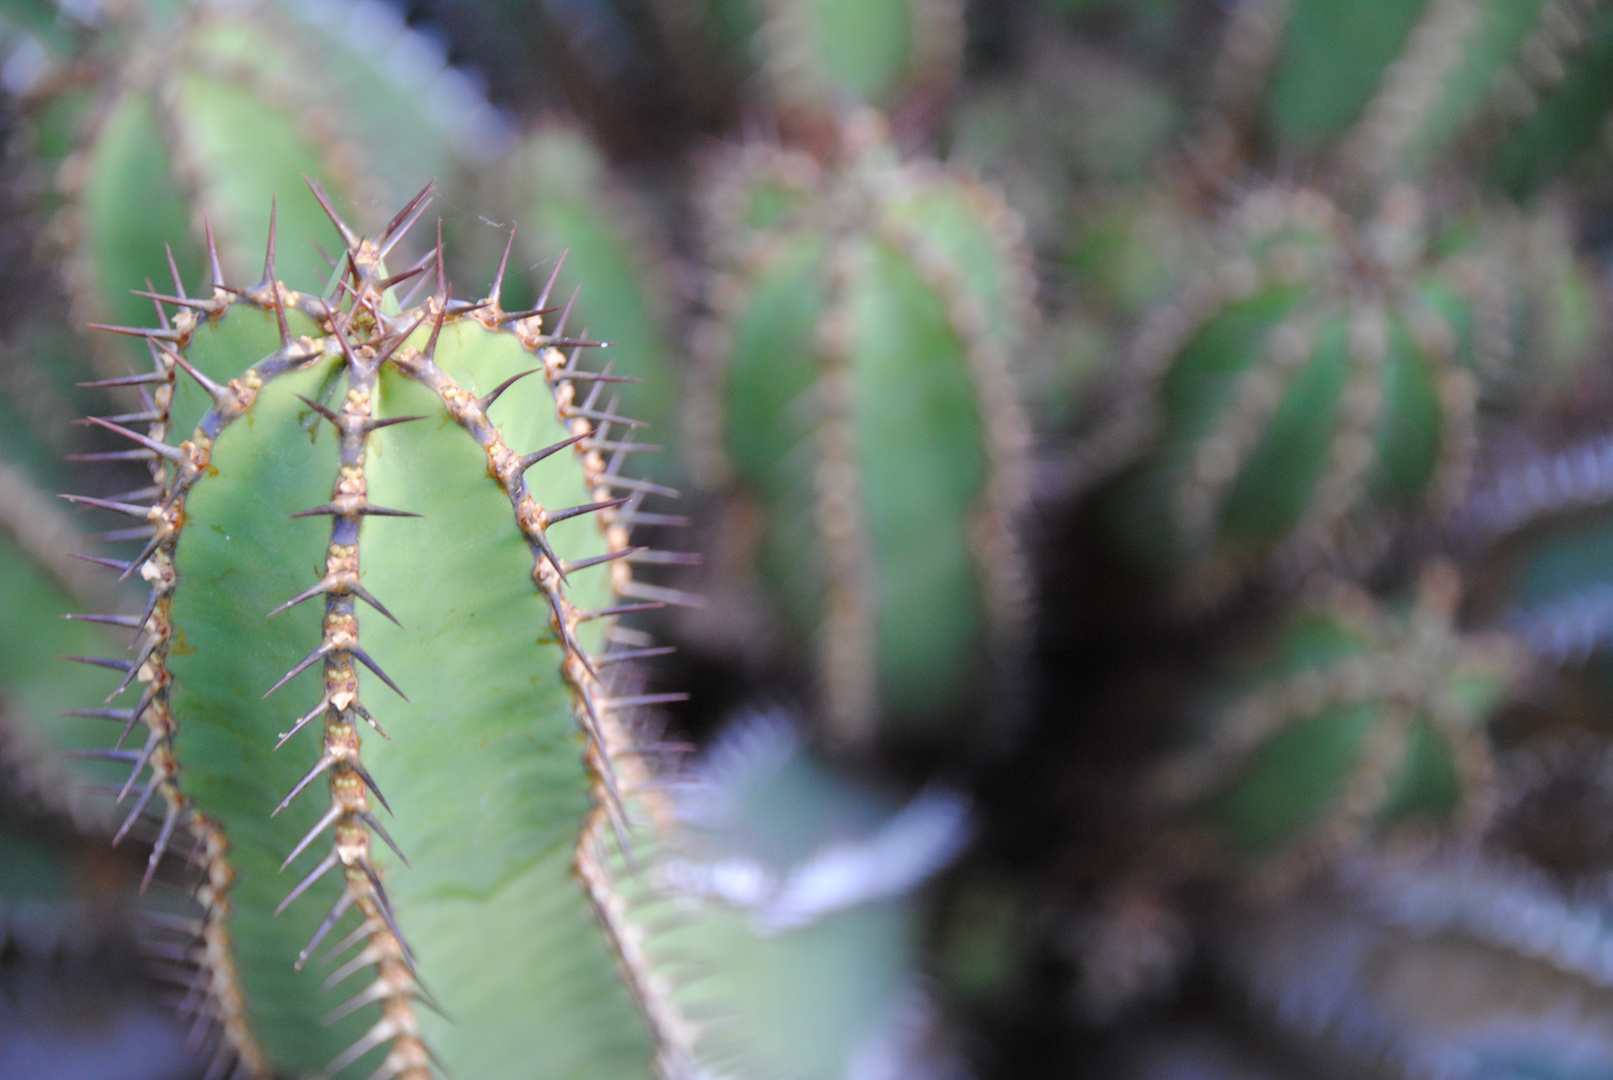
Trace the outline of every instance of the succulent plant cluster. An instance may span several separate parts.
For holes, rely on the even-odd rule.
[[[0,1000],[18,964],[112,987],[171,1020],[179,1065],[203,1076],[841,1078],[1173,1073],[1156,1048],[1216,1075],[1586,1076],[1613,1068],[1608,1012],[1613,485],[1605,240],[1613,179],[1613,12],[1595,0],[1018,0],[736,0],[399,6],[371,0],[0,3],[0,253],[0,435]]]

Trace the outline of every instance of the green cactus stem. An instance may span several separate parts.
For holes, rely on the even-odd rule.
[[[1412,815],[1455,811],[1468,832],[1484,824],[1492,801],[1492,766],[1485,723],[1521,670],[1522,652],[1505,636],[1462,635],[1453,625],[1460,583],[1453,566],[1437,562],[1422,575],[1416,603],[1403,612],[1387,612],[1355,589],[1341,586],[1290,620],[1263,675],[1215,713],[1202,744],[1166,764],[1154,777],[1154,792],[1172,806],[1195,809],[1213,822],[1237,852],[1264,858],[1279,855],[1271,872],[1282,877],[1357,846],[1376,829]]]
[[[893,108],[905,93],[948,88],[958,78],[963,44],[963,4],[957,0],[761,0],[766,15],[758,34],[773,92],[785,108],[825,119],[857,104]]]
[[[1425,504],[1441,514],[1454,508],[1466,489],[1475,445],[1480,375],[1498,373],[1510,350],[1504,303],[1484,259],[1460,253],[1441,259],[1430,252],[1420,199],[1410,188],[1397,188],[1363,227],[1355,228],[1326,198],[1312,191],[1279,187],[1256,192],[1235,213],[1230,255],[1156,311],[1137,333],[1123,377],[1130,387],[1093,441],[1090,456],[1118,460],[1139,443],[1150,448],[1122,485],[1114,509],[1122,532],[1146,560],[1189,569],[1186,595],[1191,603],[1211,602],[1273,558],[1285,574],[1305,573],[1351,522]]]
[[[155,488],[120,498],[77,501],[141,520],[139,554],[109,564],[152,585],[144,614],[106,618],[136,633],[130,658],[90,662],[115,669],[135,704],[99,713],[122,720],[128,741],[103,755],[127,767],[125,832],[152,807],[160,823],[150,865],[177,848],[201,868],[193,996],[216,1031],[214,1073],[341,1072],[364,1061],[375,1077],[646,1076],[656,1048],[675,1057],[679,1038],[649,993],[610,889],[647,797],[635,712],[683,696],[638,693],[631,662],[654,648],[613,618],[659,602],[637,600],[630,563],[656,556],[628,543],[649,487],[620,473],[640,424],[616,411],[615,378],[580,366],[587,346],[533,312],[502,312],[499,281],[480,303],[448,298],[440,248],[397,274],[382,265],[426,207],[426,189],[374,240],[357,235],[310,184],[341,239],[344,264],[322,298],[278,281],[273,214],[262,280],[249,288],[226,287],[215,253],[207,296],[160,296],[176,313],[157,329],[128,331],[151,349],[152,370],[120,381],[144,386],[154,406],[144,433],[111,419],[94,422],[133,446],[110,454],[148,462]],[[390,287],[435,271],[436,293],[419,308],[398,310]],[[363,970],[371,980],[345,1001],[329,992]],[[305,965],[331,940],[325,985]]]
[[[846,743],[867,742],[880,715],[937,736],[968,701],[994,640],[1003,644],[1023,626],[1028,598],[1026,570],[1013,531],[1025,491],[1023,458],[1029,436],[1009,376],[1008,354],[1026,318],[1025,264],[1015,220],[989,190],[925,163],[897,164],[873,117],[852,123],[845,160],[826,169],[800,154],[759,146],[747,148],[714,199],[711,217],[721,275],[716,286],[717,321],[707,334],[709,386],[695,400],[695,441],[720,442],[741,484],[760,501],[766,520],[762,554],[766,575],[801,637],[816,644],[821,709],[829,730]],[[710,475],[723,456],[714,451],[704,466]]]

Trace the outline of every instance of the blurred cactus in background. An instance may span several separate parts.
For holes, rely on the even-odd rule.
[[[0,1077],[618,1077],[838,1080],[1027,1077],[1596,1077],[1613,1071],[1613,729],[1612,8],[1581,0],[0,0],[0,982]]]

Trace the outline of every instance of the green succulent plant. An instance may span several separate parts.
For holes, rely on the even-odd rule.
[[[1029,594],[1014,524],[1025,494],[1024,457],[1028,435],[1009,372],[1009,355],[1026,319],[1025,271],[1013,217],[988,189],[934,166],[898,163],[870,114],[853,123],[844,159],[823,167],[807,156],[764,146],[748,146],[716,189],[710,219],[717,266],[717,323],[708,331],[709,385],[696,403],[696,426],[763,509],[763,573],[801,637],[815,644],[823,717],[836,737],[852,744],[869,739],[879,718],[934,736],[967,705],[993,647],[1022,626]]]
[[[621,673],[649,644],[613,619],[636,608],[630,562],[648,553],[627,543],[645,493],[619,471],[640,424],[615,411],[614,380],[579,366],[582,347],[532,312],[504,313],[498,280],[479,304],[447,297],[440,249],[390,277],[383,263],[424,209],[428,188],[371,241],[344,224],[316,182],[310,186],[341,236],[343,261],[324,297],[279,282],[273,214],[263,278],[254,287],[227,287],[216,256],[204,296],[161,296],[177,312],[159,328],[122,330],[150,348],[150,371],[111,381],[144,389],[146,412],[93,422],[129,445],[97,456],[146,462],[150,488],[80,504],[134,517],[138,554],[99,562],[151,586],[144,612],[91,617],[135,634],[131,653],[88,663],[112,670],[113,695],[78,716],[116,721],[122,732],[99,756],[119,767],[125,831],[154,811],[153,869],[175,852],[198,869],[201,914],[190,927],[196,1006],[215,1028],[214,1073],[339,1072],[363,1060],[377,1077],[424,1077],[440,1066],[461,1075],[647,1075],[656,1047],[617,968],[636,955],[610,880],[646,811],[632,712],[669,698],[633,692]],[[392,287],[435,269],[438,288],[421,307],[401,308]],[[340,965],[323,984],[304,967],[324,942]],[[343,1002],[328,992],[364,970],[371,980]]]
[[[1360,229],[1313,191],[1278,187],[1254,193],[1233,215],[1231,254],[1156,310],[1137,333],[1128,362],[1129,396],[1111,419],[1106,437],[1146,445],[1142,460],[1118,488],[1113,514],[1134,550],[1153,564],[1187,569],[1187,593],[1199,602],[1220,597],[1233,584],[1272,559],[1302,573],[1362,515],[1421,505],[1449,513],[1465,493],[1476,439],[1480,376],[1499,374],[1510,351],[1509,330],[1486,259],[1460,251],[1443,257],[1431,248],[1419,198],[1409,189],[1399,188]]]
[[[1223,835],[1235,852],[1265,858],[1280,854],[1279,866],[1348,850],[1381,828],[1416,814],[1461,815],[1470,829],[1484,820],[1493,794],[1491,757],[1485,725],[1521,670],[1521,651],[1504,635],[1465,635],[1453,626],[1460,580],[1449,563],[1435,563],[1422,577],[1416,602],[1402,611],[1386,610],[1358,590],[1341,586],[1295,613],[1279,631],[1258,670],[1223,692],[1226,699],[1206,723],[1199,744],[1168,763],[1154,776],[1154,792],[1169,804],[1193,810]]]

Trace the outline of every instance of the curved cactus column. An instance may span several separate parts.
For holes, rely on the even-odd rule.
[[[1154,790],[1167,804],[1195,810],[1242,856],[1274,860],[1265,869],[1279,879],[1358,846],[1379,829],[1411,816],[1458,812],[1468,830],[1484,823],[1493,797],[1491,758],[1485,724],[1521,672],[1519,651],[1505,636],[1464,635],[1453,626],[1459,586],[1454,567],[1438,562],[1424,572],[1415,603],[1402,611],[1383,611],[1365,594],[1342,586],[1295,614],[1281,630],[1262,668],[1229,686],[1228,699],[1204,722],[1199,746],[1168,763],[1154,778]]]
[[[217,1029],[216,1069],[338,1072],[362,1062],[378,1076],[426,1077],[436,1068],[487,1077],[646,1075],[654,1050],[606,935],[598,933],[575,863],[598,896],[602,844],[626,843],[634,827],[626,812],[646,774],[633,745],[632,711],[663,699],[614,689],[643,640],[612,625],[630,581],[628,534],[644,493],[616,494],[633,422],[600,401],[607,385],[555,346],[538,315],[507,319],[495,301],[451,301],[443,291],[441,252],[390,278],[381,263],[424,209],[424,191],[374,240],[361,238],[331,212],[348,266],[334,300],[292,290],[278,281],[273,241],[258,285],[162,299],[181,310],[168,327],[143,332],[156,361],[145,381],[166,406],[146,434],[103,420],[151,464],[159,488],[151,503],[98,504],[148,521],[146,546],[123,569],[153,586],[131,661],[117,661],[132,702],[129,787],[162,821],[153,864],[171,847],[193,847],[203,881],[195,992]],[[393,313],[390,286],[436,268],[438,291],[423,307]],[[335,970],[321,983],[308,961],[327,943]]]
[[[967,707],[992,647],[1021,628],[1028,599],[1026,572],[1014,537],[1015,517],[1024,496],[1023,457],[1028,437],[1008,371],[1008,353],[1026,316],[1023,260],[1013,219],[988,190],[924,164],[898,165],[887,146],[868,141],[829,171],[795,155],[751,147],[722,186],[712,217],[718,243],[720,324],[710,336],[714,383],[703,406],[741,482],[760,500],[766,519],[762,561],[769,581],[802,637],[815,643],[823,715],[836,738],[854,744],[871,738],[878,715],[936,736]]]
[[[1212,601],[1273,558],[1289,575],[1306,573],[1350,525],[1370,527],[1372,517],[1423,505],[1448,513],[1465,492],[1476,439],[1479,375],[1498,374],[1511,346],[1483,259],[1457,255],[1440,261],[1430,255],[1418,196],[1408,188],[1395,189],[1372,220],[1358,230],[1319,194],[1280,188],[1254,193],[1234,216],[1229,257],[1185,287],[1139,330],[1125,376],[1132,385],[1109,434],[1147,446],[1141,463],[1120,486],[1112,508],[1117,524],[1134,550],[1155,564],[1188,569],[1187,596],[1193,604]],[[1356,557],[1375,557],[1370,532]]]

